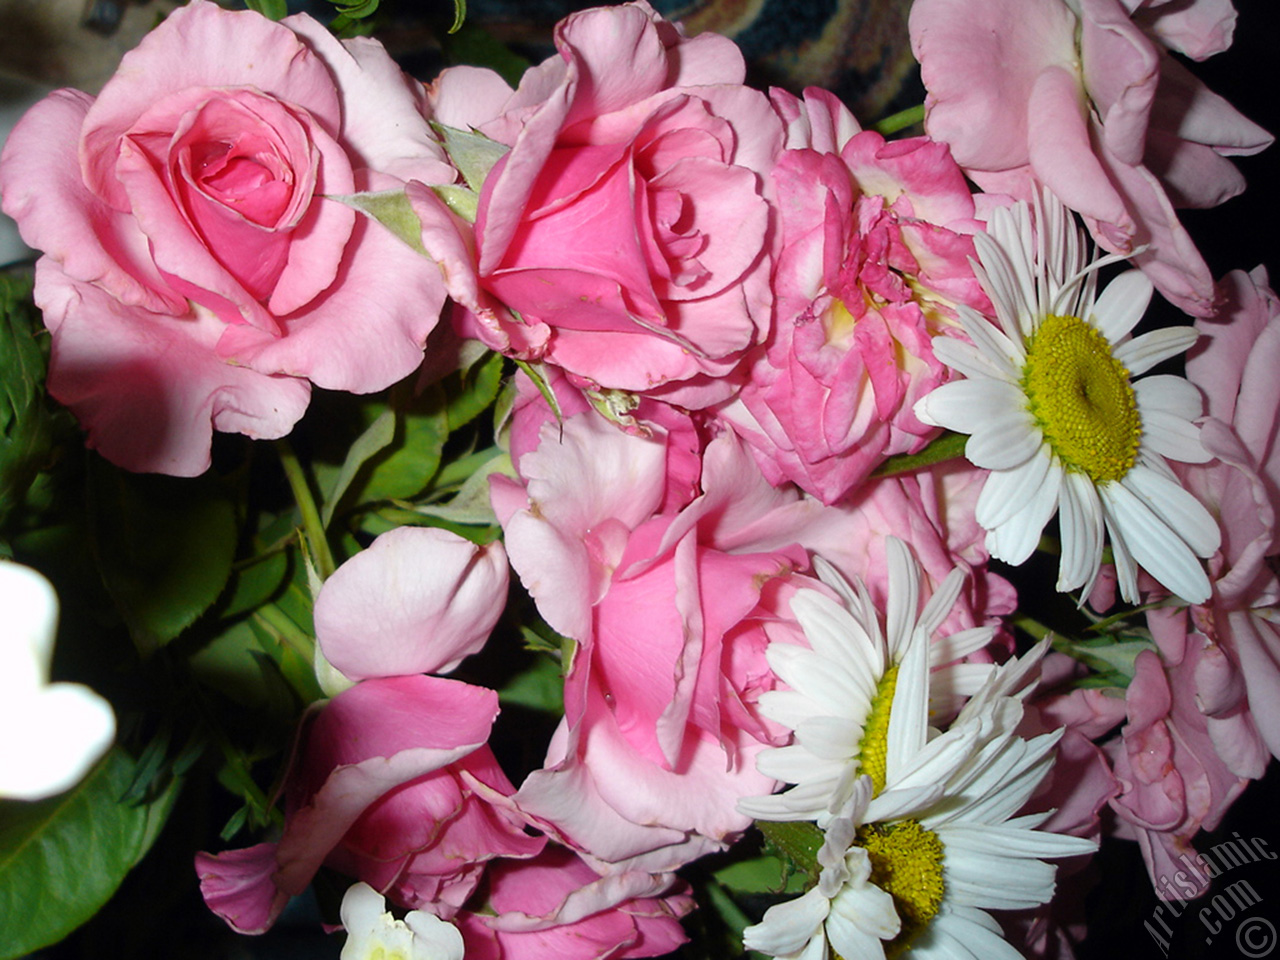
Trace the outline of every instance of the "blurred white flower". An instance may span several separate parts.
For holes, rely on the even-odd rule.
[[[33,801],[61,793],[79,781],[113,743],[116,720],[109,704],[85,685],[48,682],[58,615],[58,600],[50,583],[36,571],[16,563],[0,560],[0,608],[7,623],[0,627],[0,797]]]
[[[384,897],[362,881],[347,889],[339,914],[348,936],[339,960],[464,960],[464,943],[457,928],[433,915],[417,911],[410,911],[403,920],[397,920],[386,910]]]

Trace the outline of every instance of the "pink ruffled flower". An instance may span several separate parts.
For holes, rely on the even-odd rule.
[[[930,135],[949,144],[957,161],[982,188],[1029,200],[1035,183],[1043,183],[1069,207],[1081,213],[1100,247],[1124,254],[1145,247],[1132,257],[1165,296],[1191,315],[1210,316],[1214,307],[1214,284],[1208,268],[1176,216],[1174,207],[1211,207],[1241,192],[1245,182],[1226,156],[1256,154],[1273,138],[1205,87],[1164,50],[1165,46],[1198,58],[1229,46],[1235,12],[1225,0],[1173,4],[1106,0],[916,0],[909,21],[912,43],[928,91],[926,128]]]
[[[1202,829],[1212,831],[1249,781],[1232,773],[1216,751],[1197,700],[1197,684],[1214,652],[1203,637],[1187,644],[1180,662],[1170,663],[1152,650],[1139,653],[1135,662],[1135,674],[1126,692],[1127,722],[1120,737],[1106,744],[1122,792],[1110,802],[1118,817],[1116,835],[1137,840],[1155,888],[1161,899],[1190,899],[1207,889],[1208,877],[1194,873],[1175,889],[1168,882],[1185,869],[1180,857],[1196,855],[1190,840]]]
[[[503,861],[492,866],[488,873],[488,906],[494,914],[461,913],[456,922],[463,934],[468,960],[604,960],[618,960],[666,955],[688,940],[678,919],[694,907],[693,898],[681,888],[669,893],[676,877],[632,872],[602,878],[570,850],[553,846],[534,859],[522,862]]]
[[[452,671],[464,657],[481,650],[507,602],[508,572],[506,553],[499,541],[482,548],[449,531],[435,528],[401,527],[380,535],[369,547],[341,565],[325,583],[316,600],[314,614],[317,640],[326,659],[350,680]]]
[[[455,178],[421,115],[421,89],[402,74],[380,45],[366,38],[341,42],[306,15],[274,23],[255,13],[226,11],[198,0],[172,14],[132,52],[96,99],[76,90],[58,90],[32,109],[9,136],[0,165],[4,210],[18,221],[24,240],[46,254],[38,263],[35,295],[53,337],[48,389],[78,415],[92,446],[126,469],[194,476],[208,467],[212,430],[269,438],[286,434],[308,405],[311,385],[362,393],[382,389],[413,371],[445,297],[438,269],[384,229],[327,196],[398,186],[409,177],[435,184]]]
[[[776,484],[789,480],[831,504],[867,477],[888,456],[919,451],[937,431],[918,420],[912,411],[914,402],[951,377],[949,369],[934,358],[930,342],[955,317],[951,306],[959,301],[981,311],[991,310],[969,264],[976,255],[970,234],[982,229],[969,187],[945,146],[922,137],[889,142],[873,131],[858,131],[856,121],[831,94],[809,89],[803,102],[779,90],[772,95],[781,115],[792,118],[788,146],[772,172],[780,219],[780,247],[774,272],[777,322],[766,351],[751,365],[751,381],[723,415],[751,443],[767,476]]]
[[[366,680],[333,698],[307,725],[297,758],[287,778],[285,826],[280,841],[214,855],[198,853],[195,865],[206,904],[236,931],[259,934],[271,926],[290,897],[303,892],[322,863],[358,878],[403,906],[450,918],[476,888],[486,862],[496,857],[522,858],[537,855],[545,841],[525,834],[521,819],[485,797],[505,797],[514,791],[486,744],[498,707],[495,691],[437,677],[416,676]]]
[[[772,228],[765,178],[782,145],[782,125],[763,94],[743,86],[744,62],[733,42],[709,33],[689,40],[643,2],[577,12],[554,30],[558,55],[528,70],[514,93],[486,71],[464,68],[444,72],[432,87],[432,113],[446,125],[474,128],[510,149],[484,178],[475,230],[478,288],[462,327],[496,349],[550,360],[591,386],[646,393],[661,388],[688,408],[723,399],[732,388],[720,381],[767,331],[770,319],[769,256]],[[482,304],[481,291],[520,314],[521,324]]]
[[[668,463],[668,430],[652,424],[648,437],[624,433],[593,412],[543,426],[540,445],[518,461],[524,484],[496,478],[490,482],[512,563],[550,625],[576,642],[565,681],[565,718],[552,740],[544,768],[528,776],[513,801],[535,824],[606,872],[668,870],[730,843],[751,821],[734,809],[737,798],[771,792],[775,783],[756,771],[753,757],[780,735],[753,707],[759,695],[776,684],[763,655],[769,638],[803,642],[785,603],[798,580],[809,559],[797,542],[821,510],[818,504],[770,487],[731,434],[711,441],[703,455],[699,497],[683,503],[668,504]]]

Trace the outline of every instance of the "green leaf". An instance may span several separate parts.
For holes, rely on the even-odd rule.
[[[415,400],[409,409],[398,412],[395,441],[367,462],[367,473],[353,485],[352,503],[365,503],[383,500],[409,498],[423,490],[439,468],[443,448],[449,432],[444,393],[437,384]]]
[[[20,957],[59,941],[98,912],[151,846],[164,823],[180,788],[180,781],[173,780],[167,789],[148,803],[132,805],[120,802],[135,776],[135,763],[121,748],[114,748],[80,785],[65,794],[36,803],[0,802],[0,960]]]
[[[329,195],[328,199],[342,203],[378,221],[413,250],[425,256],[426,252],[421,240],[422,223],[414,211],[403,189],[381,192],[371,192],[348,195]]]
[[[121,613],[140,652],[146,655],[178,636],[219,597],[229,577],[237,539],[235,509],[214,480],[131,475],[95,459],[90,473],[94,540],[103,579]]]
[[[519,706],[556,715],[564,714],[564,683],[559,661],[549,656],[538,656],[529,667],[513,676],[498,692],[500,703],[515,706]]]
[[[282,20],[288,13],[287,0],[245,0],[247,8],[261,14],[274,21]]]
[[[338,473],[322,507],[321,516],[322,525],[327,528],[331,521],[334,510],[362,466],[372,457],[391,443],[396,433],[396,418],[394,412],[388,409],[382,412],[357,440],[353,443],[343,464]]]
[[[499,392],[502,382],[504,366],[504,357],[492,352],[483,360],[469,367],[465,372],[452,376],[446,380],[445,388],[448,399],[446,411],[449,432],[453,432],[470,422],[493,403]],[[455,386],[457,380],[461,381],[459,385]]]
[[[494,525],[498,522],[491,503],[489,477],[495,473],[514,478],[517,474],[508,453],[499,452],[479,467],[467,479],[452,499],[445,503],[432,503],[418,504],[413,508],[419,513],[456,523]]]
[[[788,860],[798,870],[816,879],[819,872],[817,856],[824,839],[822,831],[813,822],[801,821],[771,821],[757,820],[756,825],[768,842]]]
[[[518,86],[525,70],[529,68],[530,62],[514,52],[482,27],[464,24],[441,40],[448,62],[454,64],[465,64],[493,69],[508,83],[514,87]]]
[[[0,524],[22,503],[37,473],[51,456],[52,436],[49,412],[45,405],[44,383],[46,368],[44,355],[36,336],[35,310],[30,300],[30,283],[0,276]]]
[[[806,888],[805,875],[792,869],[790,864],[782,858],[767,853],[747,860],[733,863],[716,871],[713,876],[722,884],[737,893],[803,893]]]

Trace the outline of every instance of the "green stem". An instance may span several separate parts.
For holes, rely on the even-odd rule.
[[[887,136],[901,131],[916,124],[922,123],[925,117],[925,105],[920,104],[884,118],[874,125],[873,129],[882,135]]]
[[[287,441],[282,439],[275,442],[279,457],[301,515],[304,533],[321,579],[327,579],[337,568],[325,534],[321,517],[311,492],[307,477],[294,451]]]
[[[905,454],[888,457],[873,473],[873,477],[881,478],[909,472],[941,462],[962,457],[968,438],[965,434],[944,433],[932,442],[923,450],[915,454]]]
[[[260,618],[264,627],[270,630],[281,643],[291,649],[306,663],[311,663],[314,657],[314,640],[301,630],[289,616],[272,604],[266,604],[254,611],[254,615]]]
[[[1054,636],[1054,631],[1050,628],[1031,617],[1019,612],[1010,616],[1011,625],[1032,636],[1035,640],[1040,641],[1047,637]]]

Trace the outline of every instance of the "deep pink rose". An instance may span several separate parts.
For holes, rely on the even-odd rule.
[[[779,90],[773,94],[781,115],[793,117],[790,142],[771,174],[779,208],[780,244],[774,271],[776,324],[767,346],[750,364],[750,380],[735,403],[721,412],[752,445],[767,476],[776,484],[789,479],[829,504],[841,498],[888,456],[919,451],[937,431],[914,417],[914,401],[950,378],[950,370],[934,358],[930,340],[954,322],[953,303],[964,303],[982,312],[991,308],[969,265],[975,254],[971,235],[982,228],[967,181],[944,145],[920,137],[889,142],[873,131],[858,132],[856,121],[832,95],[811,89],[803,102]]]
[[[1131,257],[1166,297],[1194,316],[1210,315],[1214,305],[1214,284],[1208,268],[1175,214],[1174,207],[1209,207],[1241,192],[1244,180],[1226,157],[1257,153],[1273,138],[1213,93],[1164,50],[1164,46],[1202,58],[1229,45],[1235,12],[1225,0],[1167,3],[1120,0],[916,0],[908,25],[927,91],[926,131],[950,146],[957,161],[980,186],[1029,200],[1037,180],[1082,215],[1099,246]]]
[[[286,821],[280,841],[215,855],[197,854],[196,865],[206,903],[235,930],[258,934],[272,925],[290,896],[303,892],[322,863],[358,878],[403,906],[450,917],[475,890],[486,862],[495,857],[529,858],[541,850],[544,840],[526,835],[520,818],[484,797],[509,795],[513,790],[485,742],[498,709],[496,692],[429,675],[366,680],[330,700],[306,727],[285,787]]]
[[[513,800],[544,831],[577,850],[602,872],[668,870],[732,841],[751,821],[734,810],[737,798],[771,792],[775,784],[755,770],[754,757],[764,746],[779,743],[781,731],[758,715],[754,703],[776,683],[763,654],[770,639],[803,642],[785,601],[797,585],[821,586],[796,572],[807,568],[808,555],[796,544],[821,511],[818,503],[770,487],[731,433],[710,442],[702,458],[696,498],[673,502],[667,497],[669,477],[682,476],[684,457],[668,455],[673,433],[655,424],[646,436],[630,435],[590,411],[542,426],[540,445],[519,460],[523,483],[493,479],[493,496],[513,565],[549,623],[576,642],[565,687],[565,718],[552,741],[544,768],[529,775]]]
[[[619,960],[666,955],[688,940],[678,919],[694,907],[693,898],[681,888],[671,892],[674,876],[628,873],[602,878],[570,850],[552,846],[531,861],[500,861],[488,870],[488,913],[463,912],[455,920],[463,934],[468,960]]]
[[[341,565],[325,583],[316,599],[314,614],[317,641],[326,659],[349,679],[451,672],[464,657],[480,651],[505,607],[508,582],[507,556],[500,541],[482,548],[449,531],[437,528],[399,527],[379,536],[369,547]]]
[[[769,257],[772,228],[765,178],[782,144],[782,125],[763,94],[743,86],[744,62],[731,41],[708,33],[689,40],[642,2],[583,11],[564,19],[554,31],[558,55],[527,71],[518,89],[500,100],[495,83],[469,68],[457,83],[447,70],[433,86],[433,115],[451,125],[469,125],[510,148],[484,180],[475,229],[479,287],[521,316],[523,329],[488,314],[471,314],[465,329],[497,349],[545,358],[594,386],[641,392],[663,388],[691,408],[723,398],[732,388],[718,382],[767,331],[770,322]]]
[[[301,14],[276,24],[253,12],[226,12],[213,3],[197,0],[173,13],[130,54],[96,99],[76,90],[58,90],[31,110],[9,136],[0,165],[4,210],[18,221],[24,240],[46,254],[38,263],[35,296],[53,336],[48,388],[78,416],[92,446],[126,469],[194,476],[207,468],[212,430],[268,438],[286,434],[308,405],[311,385],[362,393],[382,389],[415,369],[445,296],[438,268],[383,229],[328,196],[395,187],[410,177],[434,184],[454,179],[420,112],[421,88],[402,74],[379,44],[366,39],[339,42],[319,23]]]

